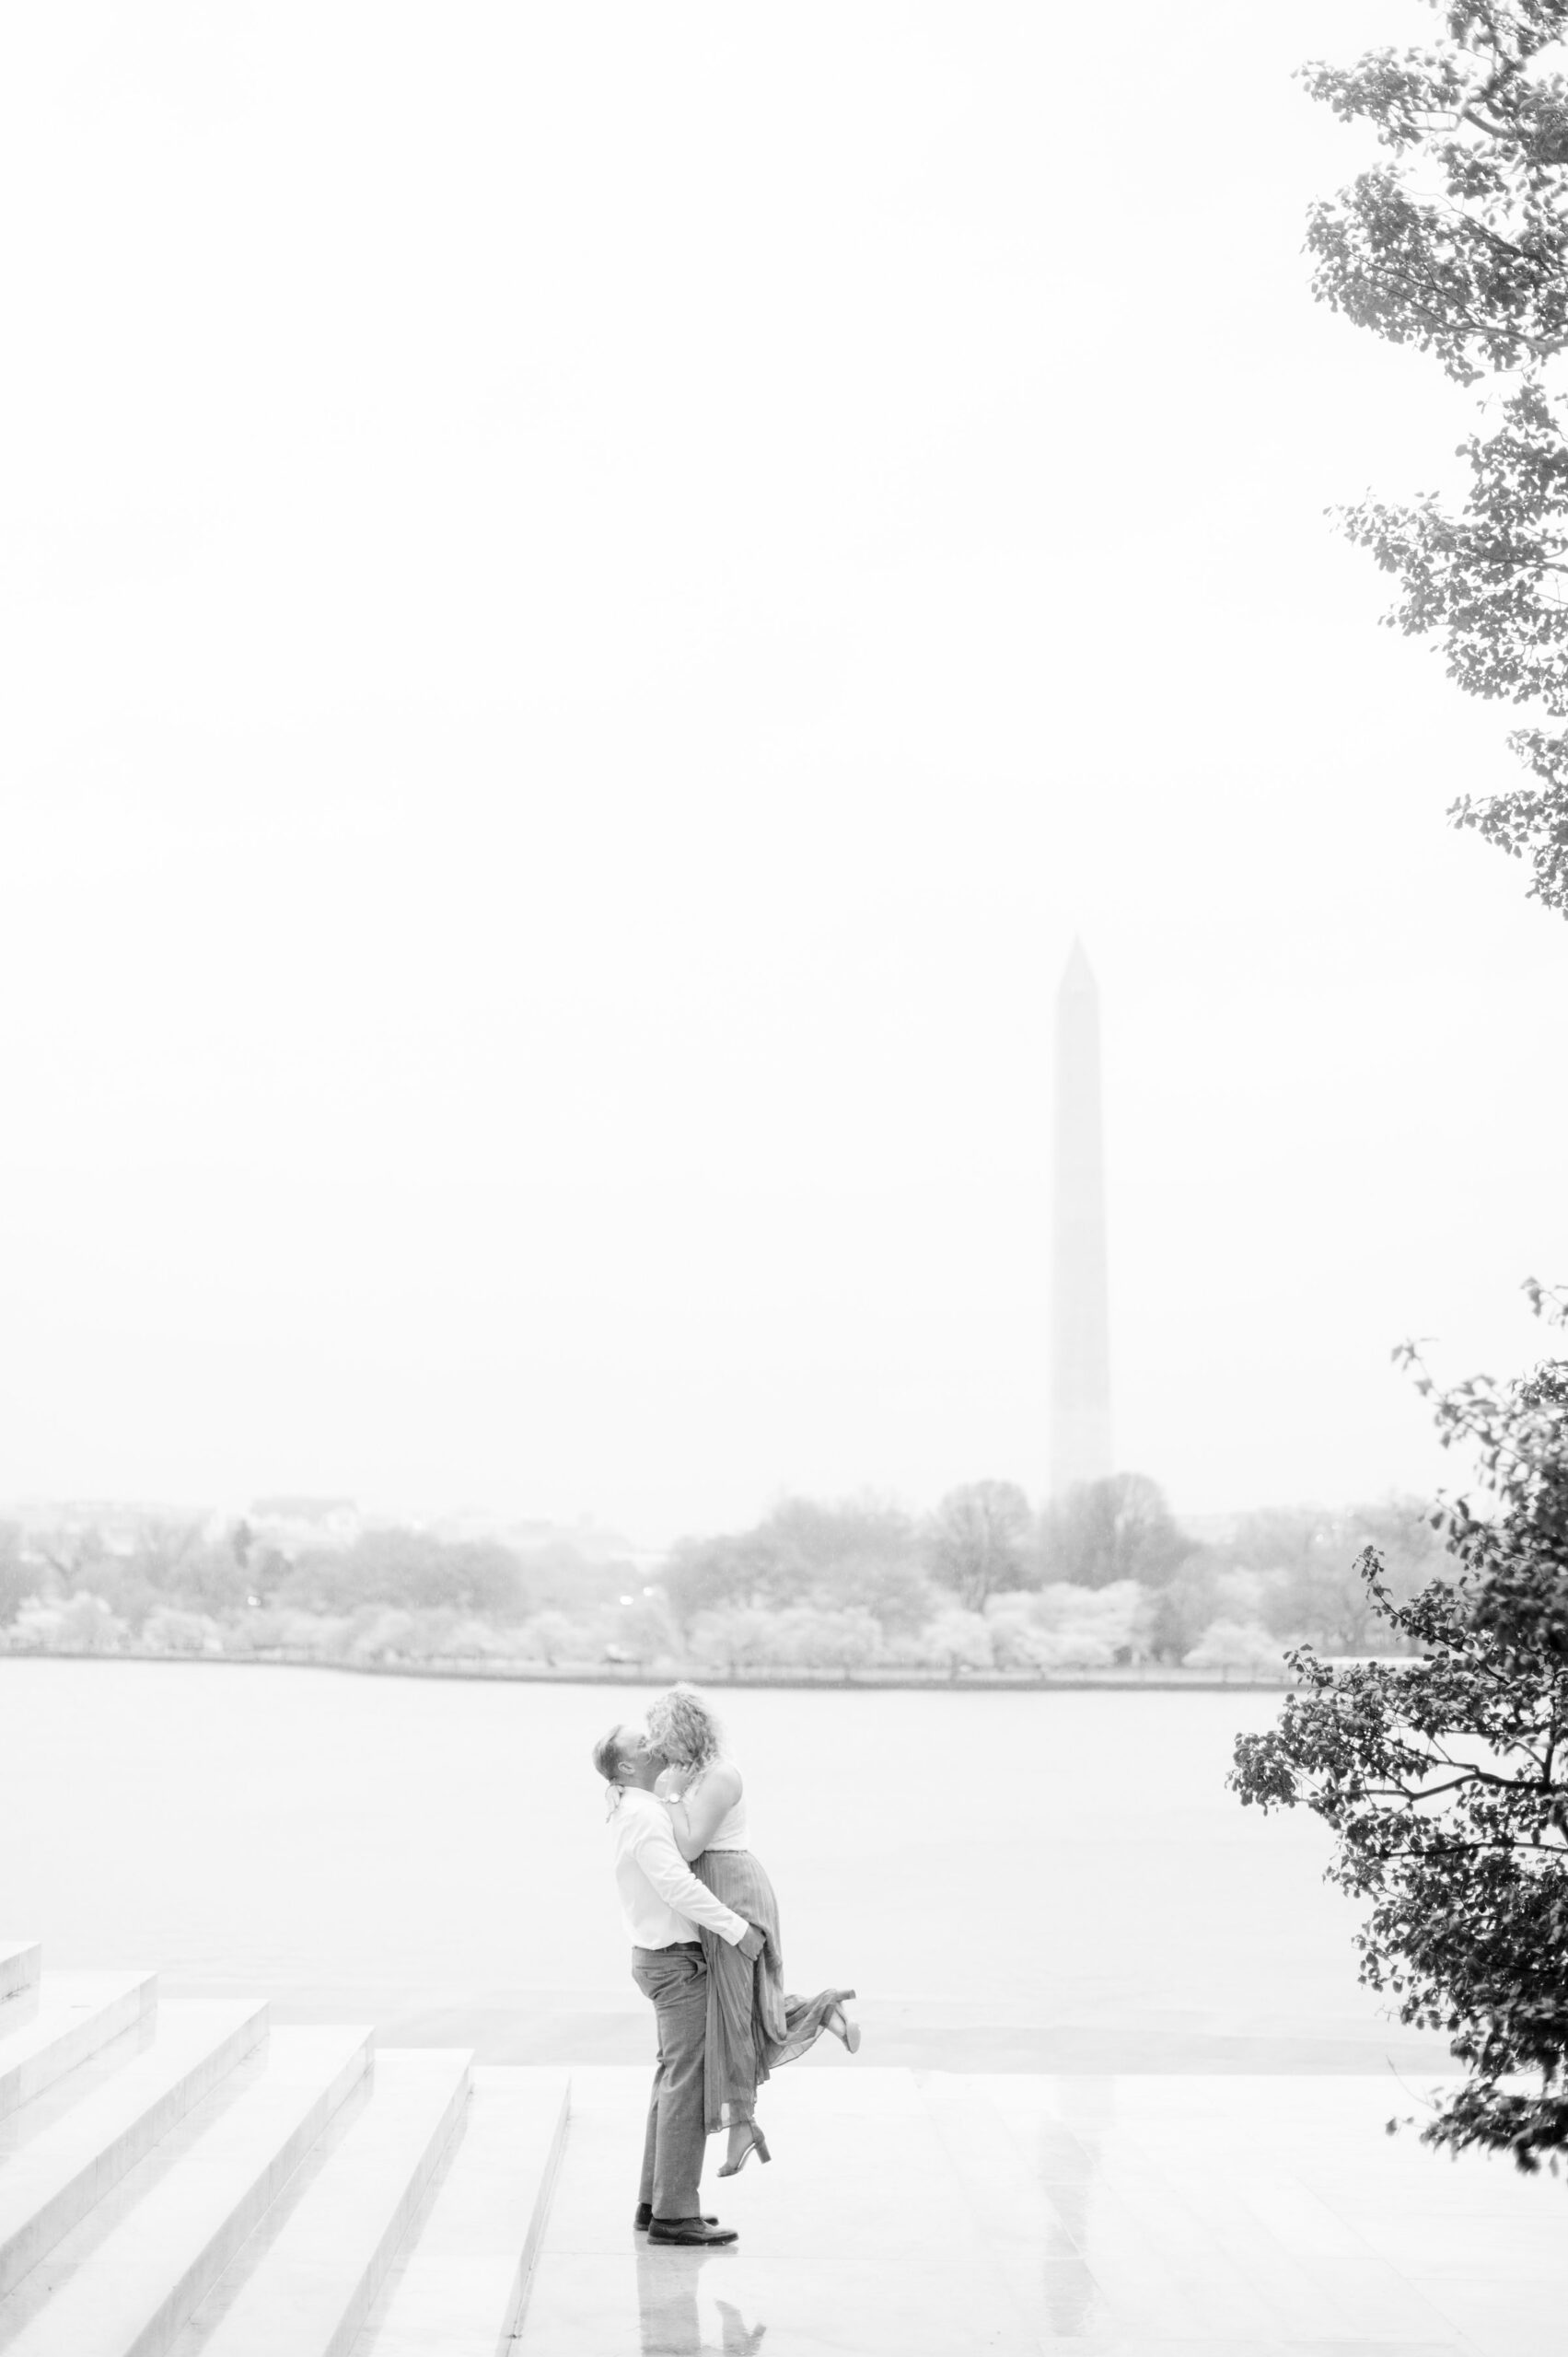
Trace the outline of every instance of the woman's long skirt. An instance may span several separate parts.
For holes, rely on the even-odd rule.
[[[692,1861],[692,1872],[719,1898],[764,1933],[764,1949],[754,1960],[743,1957],[735,1946],[704,1926],[698,1926],[708,1973],[704,2091],[706,2133],[753,2116],[757,2091],[775,2069],[805,2053],[823,2032],[826,2015],[854,1991],[825,1990],[807,2000],[784,1993],[777,1903],[772,1884],[761,1864],[748,1851],[709,1850]]]

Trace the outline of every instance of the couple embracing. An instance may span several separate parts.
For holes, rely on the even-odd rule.
[[[826,1989],[808,2000],[784,1994],[776,1900],[767,1874],[749,1848],[742,1780],[701,1696],[678,1684],[651,1706],[645,1723],[618,1724],[594,1747],[593,1764],[610,1786],[608,1823],[621,1913],[633,1947],[633,1976],[656,2010],[658,2056],[646,2127],[636,2226],[652,2243],[703,2246],[732,2243],[737,2234],[701,2213],[699,2189],[707,2136],[727,2129],[727,2153],[718,2175],[735,2175],[755,2151],[762,2163],[772,2158],[756,2117],[757,2090],[772,2070],[807,2051],[825,2028],[855,2052],[861,2035],[843,2009],[854,1990]]]

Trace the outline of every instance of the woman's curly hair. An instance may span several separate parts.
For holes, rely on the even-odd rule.
[[[723,1732],[703,1698],[691,1687],[680,1682],[656,1700],[646,1713],[648,1738],[654,1748],[672,1763],[694,1769],[705,1768],[720,1753]]]

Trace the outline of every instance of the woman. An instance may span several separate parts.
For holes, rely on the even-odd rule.
[[[719,1727],[703,1699],[690,1686],[677,1685],[652,1705],[646,1722],[650,1748],[670,1763],[657,1788],[670,1812],[677,1845],[708,1889],[764,1933],[764,1952],[752,1962],[719,1936],[699,1927],[708,1974],[704,2096],[706,2132],[728,2128],[728,2152],[719,2176],[736,2174],[754,2149],[765,2164],[772,2157],[755,2118],[756,2091],[772,2070],[806,2052],[826,2027],[854,2054],[860,2045],[860,2029],[843,2011],[854,1990],[824,1990],[809,2001],[784,1994],[776,1898],[767,1874],[749,1850],[742,1779],[734,1763],[721,1754]]]

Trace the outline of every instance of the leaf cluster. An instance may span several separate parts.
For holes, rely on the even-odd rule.
[[[1568,913],[1568,620],[1561,589],[1568,539],[1568,445],[1553,366],[1568,346],[1568,80],[1544,61],[1568,31],[1568,0],[1509,0],[1506,6],[1457,0],[1441,9],[1447,38],[1422,49],[1374,51],[1346,68],[1317,63],[1302,69],[1306,88],[1343,120],[1368,125],[1387,155],[1309,214],[1307,240],[1317,299],[1387,341],[1427,351],[1459,386],[1512,377],[1497,429],[1462,444],[1471,488],[1456,513],[1431,495],[1401,509],[1371,500],[1342,513],[1344,529],[1402,585],[1389,622],[1411,634],[1436,634],[1450,675],[1468,693],[1536,706],[1551,726],[1519,729],[1509,740],[1536,783],[1498,797],[1460,797],[1449,817],[1533,867],[1531,893]]]
[[[1466,2073],[1423,2131],[1434,2145],[1505,2149],[1528,2171],[1568,2148],[1568,1361],[1550,1358],[1524,1379],[1501,1384],[1481,1376],[1439,1394],[1412,1347],[1399,1353],[1433,1404],[1443,1443],[1475,1450],[1487,1512],[1459,1498],[1434,1515],[1459,1572],[1402,1602],[1388,1586],[1377,1549],[1365,1549],[1357,1565],[1376,1618],[1415,1648],[1415,1658],[1328,1665],[1305,1646],[1288,1655],[1301,1683],[1271,1729],[1237,1738],[1231,1783],[1246,1805],[1309,1808],[1336,1838],[1327,1876],[1364,1907],[1357,1941],[1363,1981],[1391,1997],[1404,2024],[1445,2032]],[[1529,1287],[1536,1312],[1555,1325],[1568,1323],[1568,1297]]]
[[[1429,350],[1460,385],[1561,350],[1568,329],[1568,83],[1561,75],[1532,70],[1541,54],[1562,39],[1567,12],[1560,0],[1508,6],[1453,5],[1444,9],[1448,39],[1428,48],[1371,52],[1349,68],[1314,62],[1300,75],[1310,94],[1345,121],[1365,122],[1393,158],[1365,170],[1342,193],[1311,208],[1307,236],[1317,298],[1389,341]]]

